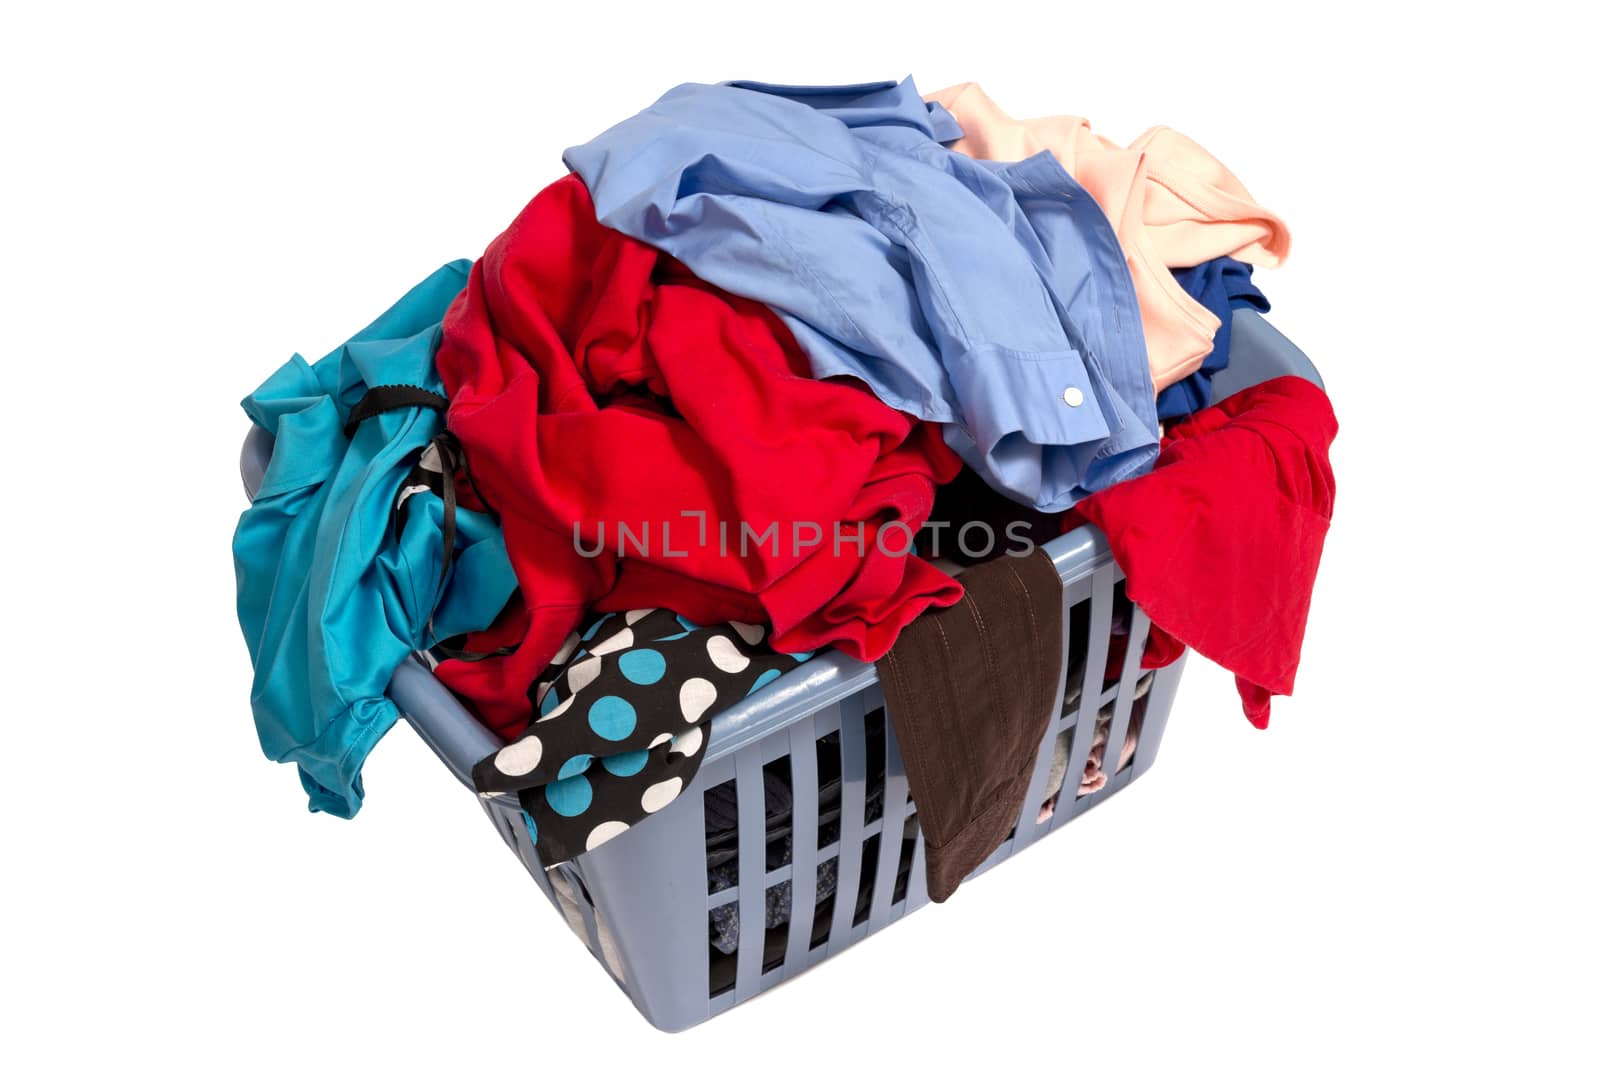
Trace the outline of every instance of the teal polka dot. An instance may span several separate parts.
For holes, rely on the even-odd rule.
[[[803,663],[812,658],[816,654],[812,651],[790,654],[793,660],[797,663]]]
[[[585,754],[570,757],[562,766],[557,773],[557,779],[563,779],[581,775],[589,768],[592,762],[592,756]]]
[[[592,638],[605,623],[605,622],[614,617],[614,613],[606,613],[593,623],[582,636],[582,640],[587,641]]]
[[[637,723],[637,715],[632,703],[610,694],[596,700],[589,710],[588,719],[591,729],[602,738],[612,741],[620,741],[633,733]]]
[[[750,689],[747,693],[753,693],[779,678],[782,672],[774,668],[765,671],[756,679]]]
[[[531,816],[524,812],[522,818],[529,836],[530,844],[536,844],[538,839],[538,834],[536,825]]]
[[[635,649],[622,654],[618,661],[620,670],[626,679],[638,685],[650,685],[656,683],[666,674],[666,660],[659,652],[649,649]]]
[[[546,716],[555,708],[558,703],[558,695],[554,686],[551,686],[547,691],[539,707],[540,718]]]
[[[582,814],[590,806],[593,796],[593,790],[587,778],[580,775],[570,778],[559,779],[546,785],[545,792],[546,802],[553,811],[562,816],[570,818]]]
[[[689,632],[681,632],[676,634],[666,635],[654,640],[659,642],[666,641],[675,641],[680,640],[688,636]]]
[[[680,614],[675,616],[678,623],[683,627],[685,631],[692,631],[700,629],[698,625],[691,622]]]
[[[641,771],[648,761],[648,752],[644,749],[602,758],[602,763],[608,772],[619,777],[629,777]]]

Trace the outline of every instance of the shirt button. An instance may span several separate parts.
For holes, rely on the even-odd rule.
[[[1076,408],[1082,405],[1084,401],[1084,394],[1078,387],[1067,387],[1062,394],[1062,400],[1070,407]]]

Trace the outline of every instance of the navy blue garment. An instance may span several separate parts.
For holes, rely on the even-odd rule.
[[[1062,511],[1087,494],[1148,470],[1159,448],[1154,393],[1132,279],[1113,228],[1097,204],[1054,158],[1045,153],[1017,162],[976,161],[943,147],[962,133],[954,118],[939,105],[925,103],[909,80],[852,86],[806,88],[744,83],[678,86],[645,110],[564,155],[588,188],[601,223],[668,253],[710,284],[773,307],[806,351],[815,377],[851,376],[896,410],[942,425],[946,443],[999,492],[1044,511]]]
[[[1267,297],[1252,283],[1252,266],[1228,257],[1221,257],[1193,267],[1174,269],[1173,275],[1185,292],[1196,299],[1221,321],[1214,338],[1212,350],[1194,373],[1162,390],[1157,399],[1157,414],[1162,419],[1176,418],[1188,415],[1210,404],[1212,376],[1228,366],[1231,337],[1231,311],[1237,308],[1251,308],[1263,313],[1271,309]]]

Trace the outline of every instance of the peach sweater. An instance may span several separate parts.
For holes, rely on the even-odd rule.
[[[1093,197],[1111,220],[1124,249],[1138,298],[1154,384],[1158,391],[1196,371],[1210,350],[1218,319],[1181,289],[1169,269],[1192,266],[1225,255],[1259,266],[1276,267],[1288,254],[1291,236],[1282,220],[1256,203],[1237,177],[1199,145],[1167,127],[1154,127],[1124,149],[1090,131],[1088,120],[1070,115],[1016,121],[1005,113],[973,82],[930,93],[925,99],[942,104],[959,122],[965,135],[949,147],[973,158],[1015,162],[1048,150]]]

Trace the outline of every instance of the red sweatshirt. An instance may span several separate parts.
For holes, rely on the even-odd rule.
[[[500,516],[523,602],[472,647],[517,643],[509,657],[441,663],[438,676],[499,733],[514,737],[531,716],[530,683],[590,611],[667,607],[694,621],[771,622],[773,648],[796,653],[835,643],[858,658],[877,659],[918,613],[960,599],[958,583],[902,549],[909,535],[887,524],[918,528],[930,512],[935,485],[952,479],[961,465],[932,428],[891,409],[848,380],[814,381],[803,352],[769,309],[707,286],[657,250],[598,225],[586,187],[572,175],[543,190],[486,252],[446,317],[436,363],[451,399],[447,426],[461,439],[474,483]]]
[[[1127,595],[1145,610],[1153,624],[1143,666],[1158,666],[1176,659],[1186,645],[1235,674],[1247,717],[1259,728],[1268,725],[1271,694],[1291,694],[1322,549],[1334,505],[1335,483],[1328,453],[1338,426],[1325,393],[1305,380],[1287,377],[1268,381],[1200,411],[1168,432],[1153,472],[1085,498],[1067,517],[1068,529],[1087,519],[1106,533],[1115,559],[1127,575]]]

